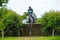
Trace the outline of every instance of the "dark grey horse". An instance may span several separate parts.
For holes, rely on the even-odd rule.
[[[32,24],[33,24],[35,19],[33,15],[31,14],[28,15],[28,21],[29,29],[29,33],[30,37],[32,33]]]

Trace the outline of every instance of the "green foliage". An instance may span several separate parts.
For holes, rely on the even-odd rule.
[[[40,21],[42,25],[42,30],[45,31],[47,27],[53,28],[59,31],[60,31],[59,28],[60,30],[60,22],[59,24],[60,20],[60,12],[58,11],[54,12],[56,11],[49,11],[51,12],[46,12],[41,18],[40,20],[42,21]]]
[[[26,19],[27,13],[28,12],[24,12],[24,13],[21,17],[24,19]]]
[[[0,0],[1,3],[8,3],[8,0]]]
[[[41,18],[37,18],[36,21],[37,25],[38,23],[41,24]]]
[[[5,9],[1,8],[0,10],[0,29],[1,27],[0,31],[1,30],[5,28],[5,26],[3,22],[5,19],[6,14],[5,16],[6,13],[5,11],[7,10],[4,8]]]
[[[9,0],[0,0],[0,6],[4,5],[2,4],[4,3],[8,3]]]
[[[60,23],[57,22],[60,20],[60,12],[46,12],[44,16],[42,16],[41,21],[42,24],[45,28],[45,26],[48,27],[58,27],[56,26]],[[60,26],[60,25],[59,24],[59,26]]]
[[[1,21],[0,24],[0,31],[5,28],[5,26]]]
[[[42,27],[41,28],[42,32],[44,32],[44,35],[47,29],[48,28],[52,28],[53,29],[54,28],[56,32],[54,33],[58,33],[58,30],[60,34],[60,11],[51,11],[49,12],[45,12],[45,13],[41,18],[37,18],[36,23],[40,23]]]
[[[16,35],[17,35],[18,31],[18,29],[21,30],[22,22],[22,20],[26,18],[25,13],[24,14],[24,15],[15,14],[17,13],[13,11],[5,8],[1,8],[0,11],[0,15],[1,13],[0,17],[0,21],[3,22],[4,26],[5,24],[5,29],[3,29],[7,32],[4,33],[11,36]],[[15,33],[16,33],[16,34],[15,35]]]
[[[0,11],[0,18],[4,18],[6,16],[7,10],[6,8],[1,8]]]

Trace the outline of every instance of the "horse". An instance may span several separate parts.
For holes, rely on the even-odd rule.
[[[29,33],[30,37],[32,33],[32,24],[36,22],[33,21],[35,20],[35,16],[33,14],[29,14],[28,17],[28,21],[29,29]]]
[[[31,37],[32,31],[32,24],[35,23],[36,17],[36,15],[34,14],[30,14],[25,17],[28,17],[21,22],[24,24],[28,24],[29,28],[29,34]]]

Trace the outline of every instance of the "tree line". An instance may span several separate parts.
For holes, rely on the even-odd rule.
[[[36,22],[37,23],[41,23],[42,27],[41,26],[42,33],[44,33],[46,35],[60,35],[60,11],[48,11],[50,12],[45,12],[43,16],[42,17],[37,19]]]
[[[21,28],[22,24],[22,20],[26,18],[26,13],[25,11],[23,15],[20,15],[13,11],[5,8],[2,8],[2,14],[0,9],[0,30],[4,30],[6,35],[7,37],[7,35],[12,36],[12,33],[14,36],[14,34],[17,35],[19,34],[19,30],[21,29],[18,28]],[[18,32],[18,33],[17,33],[17,32]],[[15,34],[15,33],[16,33],[16,34]]]

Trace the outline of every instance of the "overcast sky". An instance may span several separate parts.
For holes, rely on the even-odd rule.
[[[56,10],[60,11],[60,0],[9,0],[7,8],[8,7],[10,9],[11,9],[19,14],[21,14],[21,15],[25,12],[27,12],[29,6],[31,6],[34,11],[34,13],[38,16],[36,17],[40,17],[45,13],[43,12],[49,11],[53,9],[53,10],[58,11]]]

